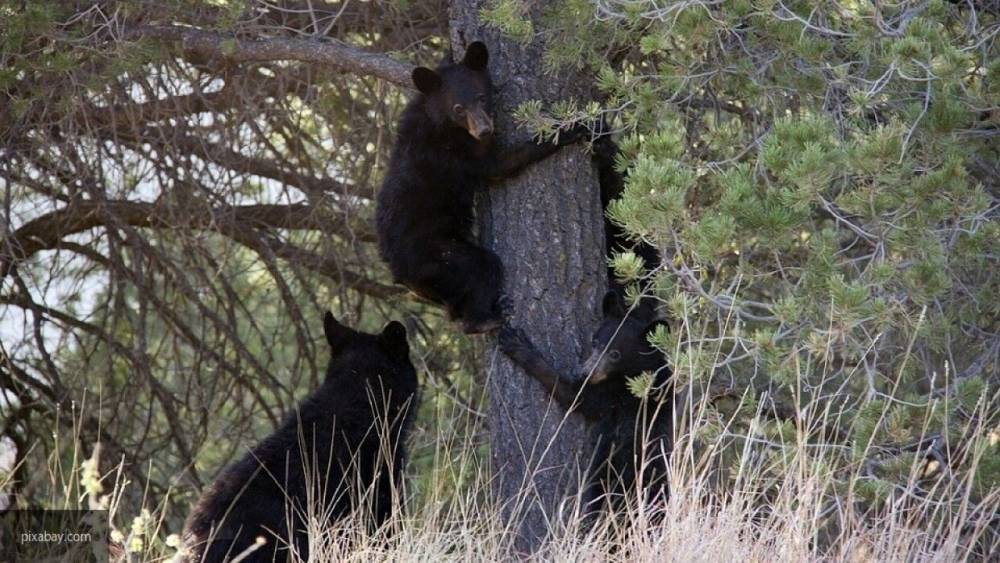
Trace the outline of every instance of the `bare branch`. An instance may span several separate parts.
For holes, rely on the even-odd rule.
[[[287,38],[239,38],[196,29],[177,26],[143,26],[129,30],[128,39],[151,38],[167,41],[179,41],[184,52],[212,59],[219,59],[234,63],[291,60],[327,65],[344,72],[377,77],[405,88],[412,88],[410,76],[413,66],[381,54],[371,53],[334,40]]]
[[[328,233],[339,232],[337,219],[328,216],[314,206],[304,204],[276,205],[265,204],[223,207],[189,207],[179,210],[157,203],[122,201],[97,202],[91,201],[77,201],[65,208],[43,215],[21,226],[3,241],[3,252],[0,256],[0,277],[6,276],[14,264],[38,252],[60,246],[64,237],[104,225],[112,215],[116,221],[135,227],[170,228],[192,228],[213,230],[258,251],[267,246],[277,256],[347,284],[363,293],[379,297],[386,297],[402,293],[402,289],[369,281],[365,277],[341,267],[335,260],[277,241],[267,242],[252,232],[257,229],[317,230]]]

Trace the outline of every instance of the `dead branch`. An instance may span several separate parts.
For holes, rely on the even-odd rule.
[[[240,38],[202,30],[177,26],[140,26],[127,32],[127,39],[148,38],[179,42],[184,52],[200,57],[235,63],[289,60],[326,65],[343,72],[377,77],[404,88],[412,88],[410,74],[413,67],[384,55],[365,51],[334,40],[287,38]]]

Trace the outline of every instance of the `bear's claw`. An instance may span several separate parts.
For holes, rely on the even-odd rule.
[[[499,296],[496,302],[496,307],[501,316],[505,319],[509,319],[513,314],[513,302],[511,298],[505,294]]]
[[[522,329],[514,327],[506,323],[500,330],[498,337],[498,343],[501,349],[508,355],[514,355],[523,351],[532,351],[534,347],[526,333]]]

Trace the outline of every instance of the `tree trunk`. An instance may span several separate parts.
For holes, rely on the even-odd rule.
[[[581,146],[568,147],[482,195],[479,202],[480,241],[500,256],[506,271],[505,291],[513,305],[513,324],[524,329],[553,366],[568,373],[575,368],[599,319],[597,309],[606,282],[602,215],[597,178],[588,155]],[[494,348],[487,358],[490,396],[489,418],[495,491],[511,530],[516,533],[515,548],[525,554],[536,550],[558,520],[561,501],[578,490],[581,464],[590,459],[583,420],[577,415],[567,417],[542,388]],[[534,99],[548,103],[573,96],[589,100],[591,81],[572,71],[544,77],[541,67],[542,44],[538,39],[527,46],[502,37],[497,30],[480,23],[477,16],[485,1],[452,0],[450,14],[453,55],[460,59],[468,43],[482,39],[490,49],[489,66],[495,89],[495,118],[502,143],[509,144],[528,136],[515,128],[511,113],[520,103]],[[530,16],[537,21],[537,5]]]

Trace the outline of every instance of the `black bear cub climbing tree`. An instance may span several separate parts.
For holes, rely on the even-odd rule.
[[[488,70],[489,52],[483,42],[471,42],[460,62],[445,61],[435,71],[421,66],[412,72],[413,83],[420,92],[404,110],[386,178],[378,195],[376,218],[380,251],[390,266],[394,279],[422,296],[446,307],[451,319],[460,321],[466,333],[482,333],[499,327],[503,319],[502,290],[503,266],[496,254],[476,244],[473,233],[475,193],[502,179],[514,176],[528,166],[556,152],[560,146],[571,144],[587,133],[581,126],[562,136],[558,144],[527,141],[499,150],[494,142],[492,88]]]

